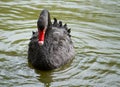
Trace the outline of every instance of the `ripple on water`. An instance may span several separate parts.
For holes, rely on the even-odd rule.
[[[119,24],[120,22],[119,17],[120,19],[119,10],[119,0],[100,0],[96,1],[94,0],[82,1],[84,0],[78,1],[71,1],[66,2],[65,0],[61,1],[48,1],[50,0],[42,1],[35,0],[27,1],[5,1],[1,0],[0,3],[0,17],[1,15],[0,22],[0,69],[1,67],[0,76],[0,86],[4,86],[19,87],[23,86],[26,87],[32,87],[36,86],[37,87],[42,86],[42,87],[46,86],[47,87],[52,86],[50,87],[67,86],[88,86],[93,87],[91,86],[100,87],[107,86],[112,87],[114,86],[119,87],[120,80],[119,75],[120,77],[120,51],[119,53],[120,47],[120,37],[119,32],[120,34],[120,28]],[[58,69],[46,72],[47,71],[38,71],[29,66],[27,62],[27,52],[29,40],[31,36],[31,31],[36,31],[36,24],[39,13],[43,8],[49,9],[51,14],[51,19],[54,17],[58,18],[58,20],[63,20],[64,23],[68,23],[68,25],[71,29],[72,38],[76,52],[75,58],[71,62],[64,66]]]

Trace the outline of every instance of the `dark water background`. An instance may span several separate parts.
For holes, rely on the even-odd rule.
[[[82,87],[80,86],[87,87],[120,87],[120,0],[0,0],[0,87]],[[31,36],[31,32],[37,30],[36,25],[37,19],[40,12],[44,8],[48,9],[51,14],[51,18],[55,17],[60,20],[61,20],[65,23],[68,23],[68,25],[72,30],[72,37],[74,44],[76,52],[76,56],[72,62],[58,69],[51,71],[47,72],[43,71],[37,71],[32,69],[28,66],[27,57],[27,52],[29,40]]]

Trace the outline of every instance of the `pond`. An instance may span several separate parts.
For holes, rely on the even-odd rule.
[[[87,87],[120,87],[120,0],[1,0],[0,3],[0,70],[0,86],[3,87],[82,87],[80,86]],[[37,30],[36,24],[39,14],[43,9],[47,9],[50,11],[52,22],[55,16],[58,20],[63,20],[63,23],[67,23],[71,29],[71,33],[74,46],[76,53],[75,58],[69,63],[57,69],[50,71],[39,71],[32,68],[28,65],[27,56],[28,46],[29,40],[32,34],[32,32]]]

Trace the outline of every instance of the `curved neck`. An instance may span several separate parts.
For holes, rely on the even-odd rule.
[[[52,25],[50,17],[50,12],[49,14],[48,10],[42,10],[38,19],[37,25],[38,29],[38,37],[39,41],[38,41],[40,45],[43,45],[44,44],[44,40],[45,36],[49,31],[50,29],[51,31]]]
[[[50,17],[50,13],[48,11],[48,27],[50,27],[51,29],[52,25],[51,18]]]
[[[41,30],[45,28],[47,29],[48,28],[52,25],[50,15],[51,14],[47,11],[49,10],[42,10],[38,19],[37,25],[39,30]]]

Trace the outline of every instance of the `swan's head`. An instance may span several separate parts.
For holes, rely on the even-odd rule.
[[[46,10],[42,10],[42,12],[41,12],[37,22],[38,32],[38,42],[41,46],[42,45],[44,44],[45,34],[45,33],[47,29],[50,25],[51,21],[50,20],[50,16],[48,11]]]

